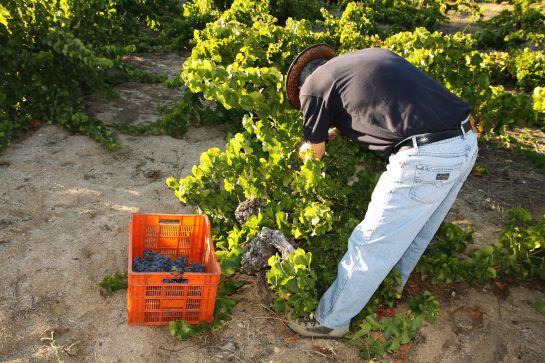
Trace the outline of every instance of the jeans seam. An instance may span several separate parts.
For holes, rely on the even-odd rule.
[[[426,156],[442,158],[448,159],[449,158],[454,158],[463,156],[467,153],[465,152],[453,153],[435,152],[429,152],[424,151],[420,151],[415,155],[420,156]]]

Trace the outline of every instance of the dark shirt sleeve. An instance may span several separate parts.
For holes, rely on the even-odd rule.
[[[326,100],[320,97],[305,95],[300,98],[301,102],[301,108],[303,115],[303,130],[304,140],[313,143],[318,143],[325,142],[328,138],[328,131],[331,119],[330,117],[331,113]]]

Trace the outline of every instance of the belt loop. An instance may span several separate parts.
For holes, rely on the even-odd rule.
[[[469,115],[464,121],[463,120],[461,124],[462,138],[465,139],[466,137],[466,133],[464,128],[464,124],[468,122],[469,122]]]
[[[416,136],[414,136],[410,139],[412,139],[413,148],[418,149],[418,145],[416,140]]]

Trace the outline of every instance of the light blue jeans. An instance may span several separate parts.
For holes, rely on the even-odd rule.
[[[403,286],[453,204],[459,191],[474,165],[478,150],[476,134],[470,131],[461,136],[400,151],[390,156],[386,170],[381,176],[374,190],[364,219],[354,230],[348,242],[348,249],[338,266],[337,278],[320,300],[316,313],[316,318],[322,325],[332,328],[341,328],[348,327],[352,318],[363,309],[388,273],[395,267],[401,272]]]

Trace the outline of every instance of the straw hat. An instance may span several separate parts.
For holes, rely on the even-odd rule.
[[[318,60],[328,61],[330,59],[336,56],[336,53],[332,47],[326,44],[317,44],[306,48],[296,57],[289,67],[286,80],[286,93],[290,102],[295,108],[300,109],[301,106],[299,101],[300,79],[301,74],[307,65],[311,62]]]

